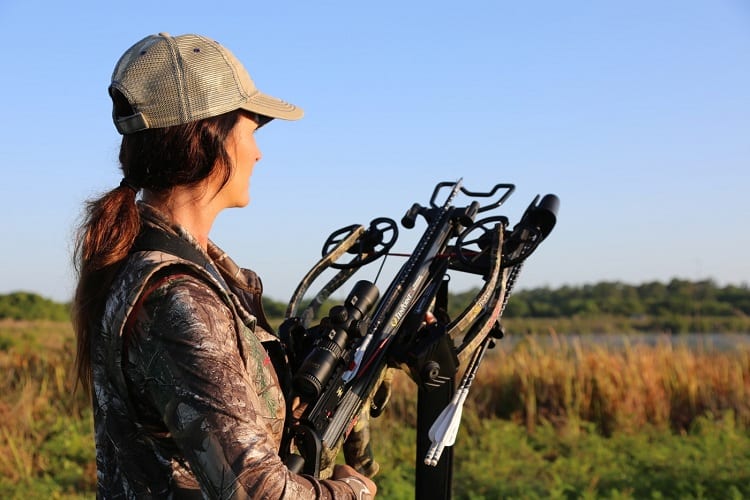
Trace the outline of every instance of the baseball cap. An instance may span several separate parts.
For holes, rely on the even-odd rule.
[[[297,120],[303,116],[303,110],[297,106],[260,92],[244,67],[229,50],[217,42],[200,35],[188,34],[173,37],[165,32],[143,38],[127,50],[116,64],[109,89],[110,96],[114,98],[116,90],[127,100],[134,113],[127,116],[118,115],[117,106],[113,110],[113,120],[118,131],[122,134],[130,134],[141,130],[179,125],[242,109],[270,118]]]

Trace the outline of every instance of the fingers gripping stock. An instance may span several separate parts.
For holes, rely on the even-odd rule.
[[[406,229],[414,228],[419,216],[428,224],[416,246],[381,296],[374,284],[360,279],[342,306],[336,306],[317,325],[309,326],[320,305],[359,269],[386,255],[398,238],[397,224],[389,218],[376,218],[368,226],[350,225],[332,233],[323,246],[323,258],[306,274],[293,294],[279,333],[288,350],[294,374],[293,398],[304,400],[304,411],[297,411],[288,432],[303,460],[303,471],[317,476],[332,463],[364,409],[368,408],[388,368],[403,368],[420,387],[429,390],[445,379],[455,377],[460,365],[466,365],[464,376],[454,398],[428,432],[433,444],[425,463],[436,465],[444,448],[454,443],[463,405],[477,369],[493,338],[503,337],[499,321],[522,264],[554,228],[559,201],[555,195],[535,198],[512,229],[506,216],[488,214],[502,205],[516,188],[511,184],[496,184],[488,193],[465,190],[461,181],[437,183],[428,206],[413,204],[401,221]],[[447,314],[449,273],[467,273],[480,276],[484,284],[467,308],[452,321]],[[301,314],[298,307],[313,282],[327,267],[338,270]],[[486,217],[475,222],[477,215],[487,213]],[[467,199],[466,204],[454,205],[456,201]]]

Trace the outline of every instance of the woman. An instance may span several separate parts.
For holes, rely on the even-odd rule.
[[[253,272],[241,269],[208,238],[212,224],[222,209],[248,205],[250,174],[261,157],[253,133],[273,118],[293,120],[301,118],[303,110],[259,92],[243,67],[227,49],[201,36],[159,34],[143,39],[128,50],[117,63],[109,90],[113,103],[113,120],[123,137],[119,156],[124,178],[120,186],[89,203],[77,238],[76,257],[79,279],[74,301],[74,324],[77,335],[77,372],[82,384],[91,389],[93,397],[99,496],[108,498],[371,498],[376,492],[374,483],[348,466],[337,466],[331,479],[321,480],[291,473],[278,456],[286,409],[282,388],[286,379],[283,352],[261,308],[261,282]]]

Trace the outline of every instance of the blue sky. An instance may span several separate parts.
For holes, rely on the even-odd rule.
[[[0,293],[26,289],[59,300],[69,299],[75,282],[70,258],[72,235],[83,201],[117,185],[120,177],[116,159],[119,138],[111,122],[107,85],[116,60],[134,41],[156,32],[205,34],[228,46],[245,64],[261,90],[304,107],[307,117],[296,123],[274,122],[256,136],[264,155],[251,181],[251,206],[221,214],[211,236],[240,263],[261,273],[270,298],[287,301],[302,274],[318,259],[324,240],[334,229],[384,216],[398,219],[413,202],[427,203],[436,182],[463,178],[465,187],[479,192],[503,181],[518,187],[502,212],[515,222],[535,194],[554,193],[562,199],[557,229],[524,267],[519,287],[577,285],[611,279],[633,284],[655,280],[712,278],[721,284],[750,283],[747,249],[750,242],[750,63],[750,6],[742,0],[593,2],[420,1],[132,2],[116,8],[109,2],[49,2],[5,0],[0,4],[0,37],[3,47],[0,135],[0,209],[4,240],[0,270]],[[423,225],[402,232],[396,251],[408,252]]]

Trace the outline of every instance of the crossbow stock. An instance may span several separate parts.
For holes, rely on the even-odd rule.
[[[429,428],[430,445],[423,459],[425,466],[437,466],[445,446],[453,445],[460,420],[462,406],[486,349],[504,334],[499,321],[523,263],[554,228],[559,201],[555,195],[536,196],[512,229],[506,216],[492,215],[476,220],[478,216],[499,208],[516,189],[513,184],[497,184],[489,192],[471,192],[460,181],[438,183],[427,206],[413,204],[401,221],[404,228],[412,229],[420,215],[428,224],[416,247],[381,297],[375,284],[360,279],[342,305],[336,306],[315,326],[310,325],[324,302],[360,268],[388,254],[398,238],[398,225],[390,218],[375,218],[368,227],[353,224],[332,233],[323,246],[322,259],[306,274],[292,296],[279,333],[287,348],[293,373],[293,394],[306,404],[302,413],[290,426],[290,435],[299,454],[290,455],[287,460],[291,469],[318,476],[332,464],[363,409],[369,408],[374,416],[382,411],[372,399],[388,368],[400,368],[409,373],[422,392],[450,387],[452,398]],[[447,314],[448,271],[480,275],[483,285],[469,306],[453,320]],[[303,309],[302,302],[311,285],[327,269],[338,270]],[[464,373],[456,393],[451,392],[460,367]],[[455,199],[468,198],[467,205],[453,206]],[[438,199],[447,192],[446,200],[438,205]]]

